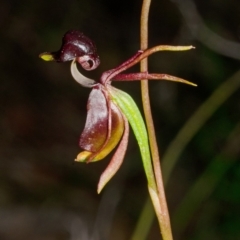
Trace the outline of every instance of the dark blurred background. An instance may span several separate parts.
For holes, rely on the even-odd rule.
[[[86,120],[86,107],[89,91],[73,81],[69,69],[69,64],[47,63],[38,58],[40,52],[58,50],[63,34],[69,29],[79,29],[96,42],[102,63],[96,71],[84,73],[89,77],[97,79],[102,72],[116,66],[134,54],[139,48],[139,22],[142,1],[76,0],[68,1],[60,0],[24,1],[0,0],[0,96],[1,100],[0,123],[0,240],[77,240],[130,239],[135,229],[148,195],[145,177],[137,144],[132,132],[127,153],[122,168],[99,196],[96,192],[97,183],[101,173],[107,165],[110,158],[92,164],[74,163],[74,159],[79,152],[78,141]],[[154,72],[167,73],[187,79],[198,84],[197,88],[175,83],[161,81],[150,82],[150,91],[154,121],[161,155],[167,157],[163,161],[163,174],[166,180],[166,191],[175,239],[194,240],[206,239],[217,240],[240,240],[240,164],[239,160],[240,136],[239,126],[240,108],[239,92],[240,80],[240,1],[212,0],[208,1],[152,0],[149,23],[149,47],[160,44],[177,45],[194,45],[197,49],[185,52],[169,52],[157,53],[149,58],[149,71]],[[130,93],[141,108],[140,83],[113,83],[117,87]],[[193,122],[185,127],[185,131],[173,147],[169,149],[170,145],[189,118],[195,114],[199,107],[203,107]],[[160,238],[157,222],[155,218],[145,239],[156,240]],[[168,168],[167,152],[178,154],[176,163],[169,173],[169,182],[164,170]],[[180,152],[174,149],[185,143]],[[147,225],[152,221],[150,217],[145,219]],[[138,65],[131,70],[138,71]]]

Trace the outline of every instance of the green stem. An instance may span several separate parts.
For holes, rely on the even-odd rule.
[[[153,192],[149,191],[152,199],[159,223],[163,240],[173,240],[172,234],[169,216],[166,200],[163,182],[162,177],[160,164],[160,160],[156,138],[154,126],[152,116],[150,104],[149,92],[148,87],[148,80],[142,80],[141,83],[141,89],[143,106],[146,123],[148,131],[150,146],[153,161],[153,165],[157,188],[156,196]],[[141,32],[140,36],[141,40],[141,50],[147,49],[148,45],[148,21],[149,11],[151,0],[143,0],[141,16]],[[148,65],[147,58],[141,61],[141,72],[148,72]],[[155,203],[156,197],[160,204],[160,206],[157,210]]]
[[[202,127],[207,121],[222,104],[240,88],[240,71],[237,71],[234,75],[220,85],[212,94],[196,111],[183,126],[173,141],[169,145],[163,158],[162,164],[162,168],[164,172],[164,180],[165,184],[167,184],[173,169],[176,165],[177,161],[187,145]],[[137,233],[140,231],[145,233],[150,229],[141,229],[139,223],[135,231]],[[148,207],[148,211],[153,211],[152,207],[149,205],[149,201],[147,198],[144,208]],[[173,218],[173,222],[177,223],[176,216],[174,220]],[[152,222],[152,219],[148,219],[148,221]],[[148,216],[152,216],[150,212]],[[188,206],[189,202],[185,204]],[[149,226],[146,224],[145,228]],[[183,230],[182,228],[178,231]],[[191,197],[187,199],[192,199]],[[176,223],[176,227],[178,226]]]

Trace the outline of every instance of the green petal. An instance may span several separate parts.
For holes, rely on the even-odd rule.
[[[151,158],[147,132],[144,121],[138,108],[131,96],[124,92],[109,85],[108,87],[107,87],[112,99],[119,107],[127,118],[132,128],[137,140],[138,144],[140,148],[141,155],[143,162],[144,167],[147,177],[149,186],[153,188],[154,189],[156,189],[155,181],[155,177],[154,177]]]

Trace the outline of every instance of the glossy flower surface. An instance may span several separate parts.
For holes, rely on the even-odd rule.
[[[139,146],[147,178],[150,174],[148,169],[152,166],[148,140],[148,136],[144,122],[140,112],[137,106],[131,97],[126,93],[118,89],[111,86],[112,81],[131,81],[144,79],[161,80],[166,80],[185,83],[195,86],[196,85],[183,79],[166,74],[161,74],[144,72],[123,74],[122,72],[136,64],[153,53],[160,51],[182,51],[192,49],[192,46],[168,46],[162,45],[151,48],[144,51],[139,51],[132,57],[115,68],[107,71],[102,74],[98,82],[92,79],[87,78],[80,73],[77,68],[77,62],[85,69],[90,70],[95,69],[100,63],[99,58],[97,54],[95,45],[90,39],[80,32],[75,30],[67,32],[64,36],[60,50],[55,52],[46,52],[39,55],[43,60],[50,61],[54,60],[58,62],[72,61],[71,68],[71,72],[74,79],[81,85],[92,89],[87,104],[87,117],[85,126],[80,138],[79,146],[84,150],[78,154],[76,161],[81,162],[92,162],[100,160],[107,156],[118,144],[118,146],[109,164],[106,169],[102,174],[98,186],[98,192],[100,192],[106,184],[118,170],[121,165],[125,155],[128,143],[129,129],[129,122],[137,139]]]
[[[82,67],[86,70],[92,70],[98,67],[99,63],[100,65],[100,60],[98,55],[97,54],[97,50],[95,45],[93,41],[82,33],[82,32],[76,30],[72,30],[67,32],[66,32],[62,40],[62,45],[60,49],[58,51],[54,52],[45,52],[40,55],[41,58],[46,61],[51,61],[64,62],[68,61],[75,60],[80,63]]]
[[[120,140],[125,129],[124,124],[124,118],[119,108],[111,99],[106,88],[100,84],[96,84],[93,88],[90,94],[87,106],[88,111],[87,116],[86,124],[82,134],[80,138],[80,147],[86,151],[80,153],[77,157],[76,161],[87,161],[87,162],[100,160],[104,158],[113,149],[114,149]]]

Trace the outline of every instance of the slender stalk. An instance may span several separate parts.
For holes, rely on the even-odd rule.
[[[173,240],[172,234],[169,216],[165,195],[164,187],[162,177],[160,164],[160,160],[156,138],[154,126],[152,116],[150,104],[149,92],[148,85],[148,80],[141,80],[141,89],[143,106],[149,138],[151,154],[152,154],[154,172],[157,186],[157,196],[160,203],[160,207],[158,210],[154,205],[155,208],[160,227],[163,240]],[[143,0],[141,16],[141,28],[140,32],[141,46],[141,50],[147,49],[148,45],[148,21],[149,11],[151,0]],[[148,65],[147,58],[141,61],[141,72],[148,72]],[[154,201],[152,194],[150,193],[152,200]]]

